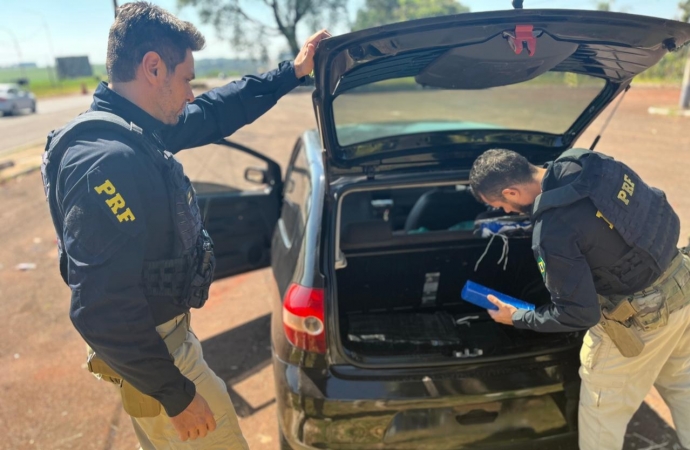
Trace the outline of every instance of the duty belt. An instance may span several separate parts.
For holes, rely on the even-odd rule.
[[[170,355],[185,342],[190,326],[190,312],[184,313],[184,319],[169,333],[162,337]],[[104,378],[109,381],[119,384],[122,378],[99,357],[97,357],[96,353],[89,349],[87,364],[88,370],[99,378]]]
[[[679,252],[665,272],[648,288],[629,296],[622,296],[616,295],[608,296],[609,305],[601,305],[604,318],[618,322],[628,326],[633,324],[642,331],[650,331],[666,325],[670,314],[681,309],[690,302],[690,257]],[[614,306],[609,309],[605,306]]]
[[[124,409],[130,416],[139,418],[144,417],[155,417],[159,415],[162,407],[159,401],[139,391],[126,381],[106,363],[89,347],[88,352],[87,367],[90,372],[99,379],[113,383],[119,386]],[[190,329],[190,314],[188,311],[181,322],[170,332],[162,337],[170,355],[184,343],[187,337],[187,333]]]

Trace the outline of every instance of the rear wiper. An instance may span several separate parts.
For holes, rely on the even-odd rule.
[[[632,85],[628,85],[625,89],[623,93],[620,97],[617,103],[602,127],[599,134],[598,134],[590,147],[590,150],[594,150],[600,139],[603,133],[606,129],[617,110],[631,86]]]

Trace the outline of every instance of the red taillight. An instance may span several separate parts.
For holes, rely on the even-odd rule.
[[[7,99],[3,97],[0,97],[0,101],[6,101]]]
[[[292,284],[285,295],[283,306],[283,322],[286,335],[289,341],[295,346],[308,351],[326,354],[326,344],[324,322],[324,289],[309,288],[296,284]]]

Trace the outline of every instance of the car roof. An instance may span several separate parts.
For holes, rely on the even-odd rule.
[[[14,84],[9,84],[5,83],[5,84],[0,83],[0,90],[5,91],[6,91],[12,88],[18,89],[19,88],[18,85]]]

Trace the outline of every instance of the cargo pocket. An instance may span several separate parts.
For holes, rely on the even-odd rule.
[[[591,329],[586,334],[584,338],[580,353],[580,360],[582,367],[590,371],[594,369],[601,356],[602,350],[604,346],[604,342],[603,335]]]
[[[603,374],[595,373],[583,368],[580,373],[582,380],[582,385],[580,399],[582,405],[598,408],[606,408],[611,405],[620,404],[622,399],[620,397],[628,377],[616,374]]]
[[[599,409],[610,403],[621,402],[619,397],[626,382],[627,376],[616,374],[605,373],[606,361],[609,357],[614,344],[599,325],[589,330],[584,338],[580,356],[582,366],[579,371],[582,382],[580,397],[581,405]]]

